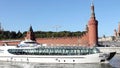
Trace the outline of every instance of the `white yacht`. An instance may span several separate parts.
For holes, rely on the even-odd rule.
[[[26,39],[26,40],[19,42],[21,43],[16,46],[20,47],[34,47],[40,45],[35,41]]]
[[[22,41],[18,46],[0,46],[0,61],[15,62],[31,62],[46,63],[95,63],[108,62],[111,58],[112,60],[113,56],[117,53],[115,52],[105,53],[101,53],[97,48],[93,47],[92,48],[88,47],[72,46],[44,46],[40,45],[34,41],[28,40],[24,40],[26,41]]]

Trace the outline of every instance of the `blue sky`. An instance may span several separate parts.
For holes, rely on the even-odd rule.
[[[1,22],[4,29],[4,30],[17,31],[19,30],[23,32],[28,30],[30,25],[32,25],[34,31],[39,31],[37,30],[46,31],[53,31],[57,30],[55,28],[56,25],[59,26],[58,30],[56,31],[65,31],[63,30],[70,31],[81,31],[85,30],[85,26],[88,22],[90,17],[90,10],[91,0],[0,0],[0,22]],[[95,9],[96,19],[98,20],[99,24],[98,26],[99,36],[104,36],[102,35],[110,36],[114,34],[114,29],[117,28],[118,28],[118,22],[120,22],[120,7],[119,9],[120,4],[120,0],[94,0]]]

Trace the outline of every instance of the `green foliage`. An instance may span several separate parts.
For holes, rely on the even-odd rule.
[[[85,33],[85,31],[81,32],[81,31],[74,32],[66,31],[54,32],[50,31],[44,32],[46,31],[35,31],[34,33],[36,38],[50,38],[63,37],[79,37]],[[26,31],[22,33],[23,32],[18,31],[17,33],[14,31],[3,31],[1,32],[0,33],[0,40],[3,39],[17,39],[25,37],[27,32]]]
[[[19,30],[17,34],[15,31],[2,31],[0,34],[0,40],[5,39],[14,39],[21,38],[23,34],[22,34]]]

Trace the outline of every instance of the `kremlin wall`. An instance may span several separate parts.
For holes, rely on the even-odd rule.
[[[114,36],[107,37],[103,36],[105,37],[99,37],[98,39],[98,21],[96,19],[95,14],[94,5],[92,2],[91,7],[91,13],[90,18],[87,24],[85,33],[81,36],[79,37],[68,37],[52,38],[37,38],[35,37],[34,32],[32,26],[30,26],[29,30],[27,32],[25,37],[25,40],[32,40],[36,41],[40,44],[42,44],[52,46],[88,46],[92,47],[100,44],[101,45],[115,45],[120,44],[119,42],[115,42],[120,40],[119,36],[120,38],[120,25],[119,23],[118,30],[116,30],[115,28],[114,33],[115,31]],[[15,45],[19,44],[22,40],[24,40],[24,39],[20,39],[18,40],[2,40],[0,41],[0,45],[4,45],[5,43],[9,45]]]

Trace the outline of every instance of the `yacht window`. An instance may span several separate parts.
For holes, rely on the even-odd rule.
[[[75,60],[72,61],[75,62]]]

